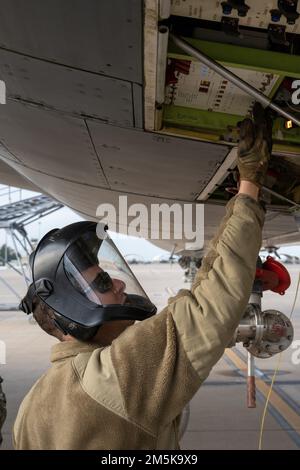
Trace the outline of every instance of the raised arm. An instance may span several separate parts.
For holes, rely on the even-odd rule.
[[[228,203],[226,215],[197,275],[191,291],[183,291],[169,302],[168,306],[160,314],[132,326],[114,341],[110,347],[101,352],[95,352],[89,360],[89,364],[83,376],[83,386],[97,391],[97,372],[108,369],[104,376],[116,383],[114,403],[118,402],[118,413],[125,419],[134,423],[156,439],[176,417],[195,393],[214,365],[219,360],[232,336],[243,314],[249,298],[254,277],[257,257],[261,244],[261,234],[265,212],[257,201],[262,172],[266,172],[267,164],[261,164],[262,160],[268,162],[269,153],[265,144],[265,137],[253,129],[246,123],[251,132],[247,131],[239,147],[239,167],[242,177],[238,194]],[[107,396],[104,403],[110,403],[111,397]],[[102,365],[99,370],[99,360]]]
[[[172,305],[174,319],[186,348],[188,357],[202,379],[206,377],[213,366],[223,354],[225,348],[232,337],[248,302],[255,275],[257,258],[261,245],[261,235],[264,218],[264,212],[258,201],[259,190],[264,181],[270,155],[272,143],[271,131],[272,124],[261,105],[255,104],[253,112],[254,119],[245,119],[240,125],[240,139],[238,151],[238,167],[240,175],[240,182],[238,195],[229,202],[226,215],[221,224],[217,234],[212,241],[209,249],[196,276],[192,290],[193,298],[190,302],[190,307],[187,314],[194,317],[188,322],[180,312],[180,303]]]

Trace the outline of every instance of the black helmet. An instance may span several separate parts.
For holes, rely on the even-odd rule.
[[[33,282],[19,308],[29,314],[32,310],[32,301],[35,294],[54,311],[56,325],[65,333],[82,340],[87,340],[93,337],[101,325],[107,321],[116,320],[143,320],[152,316],[156,313],[156,307],[152,303],[102,225],[94,222],[77,222],[60,229],[52,230],[44,236],[31,256],[30,261]],[[113,304],[110,300],[115,285],[121,286],[118,294],[120,301]]]

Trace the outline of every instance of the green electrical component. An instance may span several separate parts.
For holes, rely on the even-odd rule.
[[[163,124],[165,129],[176,129],[177,133],[198,137],[206,140],[236,142],[238,137],[236,124],[250,112],[253,104],[253,98],[194,58],[186,55],[170,41],[168,53],[168,61],[166,77],[166,95],[163,114]],[[299,56],[276,52],[188,38],[183,38],[194,47],[221,64],[265,95],[272,99],[284,87],[287,81],[291,82],[300,78]],[[298,127],[287,128],[284,118],[279,118],[275,120],[273,136],[279,147],[283,145],[287,151],[293,151],[295,146],[300,144],[300,131]]]

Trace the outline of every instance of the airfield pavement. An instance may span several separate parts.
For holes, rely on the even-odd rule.
[[[225,352],[224,356],[216,365],[210,375],[190,403],[190,416],[187,429],[181,441],[181,449],[258,449],[260,423],[273,372],[278,360],[278,356],[267,360],[256,360],[257,392],[257,408],[248,409],[246,403],[245,369],[247,358],[245,349],[239,346]],[[3,430],[3,443],[1,449],[12,449],[11,430],[20,402],[33,384],[49,366],[49,350],[56,340],[46,335],[20,311],[0,311],[0,339],[2,347],[2,357],[0,354],[0,375],[4,378],[3,386],[7,399],[8,416]],[[263,439],[263,449],[300,449],[300,291],[293,315],[293,322],[295,330],[294,345],[298,349],[289,349],[283,353],[277,378],[266,418]],[[141,264],[131,266],[153,302],[161,309],[166,305],[168,298],[176,293],[181,287],[187,287],[183,279],[183,270],[176,264]],[[289,315],[293,304],[300,267],[296,265],[286,265],[292,277],[292,285],[284,296],[268,292],[264,294],[263,309],[277,309]],[[9,269],[1,268],[0,273],[0,303],[9,305],[18,301],[5,285],[5,281],[13,287],[21,297],[25,289],[22,278]],[[6,364],[1,364],[1,356],[3,361],[3,349],[4,345],[6,349]]]

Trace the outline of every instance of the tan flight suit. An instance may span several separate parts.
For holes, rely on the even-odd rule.
[[[14,444],[17,449],[173,449],[178,447],[178,426],[180,414],[222,355],[236,328],[248,302],[254,278],[257,257],[261,244],[261,230],[265,213],[258,204],[248,196],[241,195],[232,199],[227,207],[227,213],[218,236],[213,240],[208,256],[199,271],[191,291],[181,291],[162,312],[147,320],[134,324],[121,334],[109,347],[101,348],[94,345],[75,341],[60,343],[53,347],[51,356],[52,366],[37,382],[22,402],[14,427]]]

